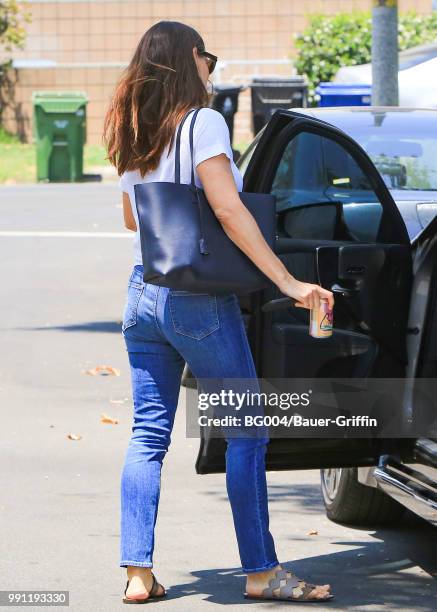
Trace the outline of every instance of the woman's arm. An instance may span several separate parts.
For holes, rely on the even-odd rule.
[[[137,228],[134,216],[133,215],[129,197],[128,193],[122,191],[123,198],[122,203],[123,201],[123,209],[124,223],[126,228],[133,231],[137,231]]]
[[[288,271],[283,263],[272,250],[265,240],[254,217],[248,210],[240,198],[232,171],[229,158],[223,153],[207,159],[198,164],[196,168],[208,201],[227,235],[283,293],[297,300],[296,306],[310,309],[316,306],[320,297],[328,299],[329,307],[333,308],[334,300],[333,293],[317,285],[298,281]]]

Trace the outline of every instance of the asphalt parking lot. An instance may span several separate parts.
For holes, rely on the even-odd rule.
[[[132,261],[132,233],[123,228],[120,193],[114,183],[97,184],[0,186],[1,216],[0,238],[1,316],[0,392],[1,404],[0,568],[1,590],[69,590],[72,611],[108,611],[124,609],[121,599],[126,571],[118,566],[119,542],[119,479],[130,433],[132,410],[128,361],[119,327]],[[271,527],[280,561],[300,575],[321,583],[330,582],[337,599],[317,609],[373,611],[431,611],[436,609],[437,531],[408,515],[398,528],[370,530],[349,528],[327,521],[323,510],[316,471],[268,473]],[[184,393],[182,389],[170,451],[164,461],[160,507],[156,530],[155,573],[168,590],[168,597],[159,603],[159,609],[186,612],[226,608],[230,609],[271,610],[282,602],[248,602],[242,596],[244,585],[223,474],[199,476],[194,471],[198,442],[185,437]],[[83,373],[99,365],[108,365],[119,370],[119,376],[93,376]],[[118,424],[100,422],[102,413],[119,420]],[[306,609],[304,604],[293,604],[293,610]],[[68,439],[68,434],[81,435],[79,440]]]

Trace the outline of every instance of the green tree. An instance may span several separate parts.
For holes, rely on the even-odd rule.
[[[11,84],[8,75],[9,70],[12,64],[12,59],[11,55],[15,49],[24,47],[26,33],[25,24],[31,21],[31,15],[27,8],[26,3],[21,2],[20,4],[15,0],[0,0],[0,126],[1,124],[2,112],[11,93]]]

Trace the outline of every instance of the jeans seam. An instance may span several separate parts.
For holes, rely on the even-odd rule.
[[[141,283],[131,280],[130,280],[128,284],[128,287],[132,287],[140,289],[142,289],[144,285]]]
[[[155,323],[156,326],[159,334],[163,333],[159,325],[157,314],[157,308],[159,293],[161,288],[158,284],[157,289],[158,289],[155,296],[155,299],[153,311]]]
[[[242,333],[243,339],[243,344],[247,362],[248,362],[248,365],[252,365],[253,357],[251,353],[248,339],[241,311],[239,305],[237,304],[239,322],[240,324],[240,329]],[[256,370],[255,375],[257,376]]]
[[[258,468],[258,463],[259,447],[257,446],[255,450],[255,456],[254,467],[255,471],[256,493],[256,501],[257,499],[256,507],[256,511],[258,519],[258,523],[261,535],[262,548],[263,550],[264,564],[268,563],[266,559],[266,552],[264,539],[263,534],[263,528],[262,521],[260,513],[260,498],[259,491]]]
[[[258,381],[258,374],[256,370],[256,367],[254,363],[253,357],[245,327],[243,318],[240,310],[240,328],[242,335],[242,340],[247,363],[253,370],[254,375],[256,380]],[[264,437],[268,439],[269,438],[268,433],[264,433]],[[258,390],[260,385],[257,382]],[[262,431],[265,432],[265,426]]]

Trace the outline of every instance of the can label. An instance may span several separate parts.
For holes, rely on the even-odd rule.
[[[319,307],[310,310],[310,335],[316,338],[324,338],[332,336],[333,328],[333,310],[329,309],[328,300],[321,298],[320,300]]]

